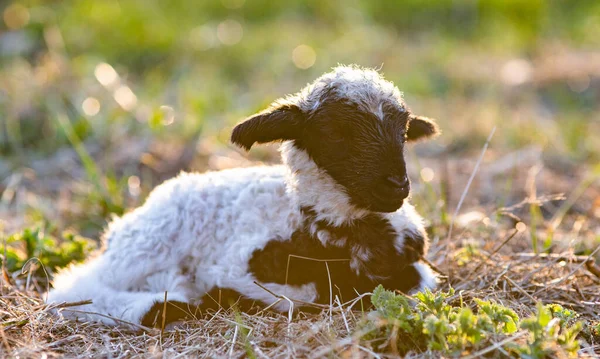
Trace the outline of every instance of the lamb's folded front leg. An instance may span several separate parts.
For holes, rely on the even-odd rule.
[[[260,281],[292,285],[315,284],[318,295],[317,301],[323,304],[331,303],[337,295],[342,300],[350,300],[359,294],[371,291],[377,284],[383,284],[386,288],[407,292],[435,287],[435,277],[428,267],[418,261],[425,251],[426,233],[413,230],[398,233],[387,220],[379,216],[368,216],[347,226],[331,226],[326,223],[314,223],[313,231],[298,231],[288,240],[272,240],[263,249],[255,251],[249,263],[249,270]]]
[[[321,230],[326,230],[331,234],[327,241],[333,244],[341,244],[349,250],[351,256],[350,267],[356,275],[374,283],[380,283],[389,288],[406,292],[428,288],[433,289],[436,284],[436,277],[427,265],[419,261],[426,254],[427,244],[427,235],[422,225],[421,219],[408,203],[402,210],[388,215],[371,214],[340,227],[329,227],[325,224],[319,224]]]

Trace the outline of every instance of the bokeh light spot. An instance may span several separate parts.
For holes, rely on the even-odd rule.
[[[83,101],[82,105],[82,109],[84,113],[88,116],[93,116],[99,113],[100,109],[100,103],[96,98],[92,97],[88,97]]]
[[[114,93],[114,98],[116,101],[124,110],[129,111],[133,110],[137,104],[137,98],[131,89],[127,86],[123,85],[118,88]]]
[[[215,47],[218,43],[214,28],[208,25],[203,25],[195,28],[190,31],[189,36],[189,41],[190,45],[193,49],[201,51],[209,49]]]
[[[584,75],[579,77],[574,78],[570,78],[567,82],[570,89],[575,92],[577,93],[581,93],[588,89],[591,83],[590,78],[588,75]]]
[[[140,186],[141,182],[139,177],[134,175],[133,175],[128,178],[127,184],[128,182],[128,189],[130,194],[135,197],[139,196],[139,195],[141,191]]]
[[[431,168],[427,167],[425,167],[420,171],[420,175],[423,181],[429,183],[427,182],[431,182],[434,178],[434,172]]]
[[[229,19],[222,22],[217,26],[217,36],[220,42],[224,44],[229,46],[234,45],[241,41],[243,34],[243,30],[242,25],[238,22],[234,20]]]
[[[294,62],[295,66],[301,69],[307,69],[313,66],[316,60],[316,53],[313,48],[307,45],[302,44],[298,46],[293,50],[292,55],[292,61]]]
[[[9,29],[14,30],[21,28],[28,24],[30,19],[30,15],[27,8],[20,4],[12,4],[5,9],[3,13],[3,18],[6,25]]]
[[[162,123],[164,126],[168,126],[172,124],[174,122],[175,118],[175,113],[174,109],[170,106],[162,105],[164,106],[160,106],[160,109],[162,113]]]
[[[94,73],[96,78],[103,86],[108,87],[112,86],[118,82],[119,77],[117,73],[112,66],[106,63],[101,63],[96,66]]]
[[[505,84],[514,86],[523,84],[531,79],[532,73],[532,67],[529,61],[522,59],[514,59],[509,61],[503,66],[501,70],[501,74],[502,80]]]

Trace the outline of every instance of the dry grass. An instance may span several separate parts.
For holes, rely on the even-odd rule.
[[[72,322],[53,315],[37,291],[25,291],[22,284],[8,285],[6,277],[3,282],[0,310],[1,357],[141,357],[244,357],[252,355],[256,357],[388,357],[393,355],[388,340],[370,341],[363,339],[365,333],[358,330],[361,321],[366,320],[366,313],[360,310],[360,304],[340,306],[335,305],[319,314],[294,313],[290,320],[287,314],[264,312],[256,315],[224,310],[209,314],[192,321],[162,331],[157,329],[128,329],[124,326],[114,328],[96,324]],[[576,256],[569,252],[550,255],[537,255],[530,253],[507,254],[512,240],[517,240],[522,234],[504,236],[506,244],[500,249],[501,240],[496,241],[492,251],[479,250],[465,258],[465,248],[450,249],[452,242],[438,243],[431,253],[448,253],[442,260],[433,263],[448,276],[442,287],[453,286],[456,290],[455,298],[471,306],[473,298],[492,299],[511,308],[521,317],[531,316],[537,302],[559,304],[577,311],[585,325],[600,321],[600,269],[589,256]],[[580,339],[582,356],[600,355],[600,338],[584,330]],[[436,357],[432,352],[414,352],[415,357]],[[505,341],[523,340],[523,332],[519,332]],[[488,354],[502,355],[493,346]]]

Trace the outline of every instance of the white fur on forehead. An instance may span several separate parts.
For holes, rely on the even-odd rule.
[[[395,106],[400,111],[405,111],[406,109],[402,96],[402,94],[394,84],[384,79],[382,75],[377,71],[373,69],[362,68],[357,66],[337,66],[330,72],[323,75],[307,86],[297,95],[296,100],[301,110],[308,112],[315,110],[326,99],[332,97],[337,100],[354,103],[358,105],[362,110],[371,112],[377,115],[378,117],[383,118],[383,104],[386,103]]]

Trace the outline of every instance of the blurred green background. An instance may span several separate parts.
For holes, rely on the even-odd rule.
[[[487,136],[496,125],[497,130],[484,161],[481,178],[471,190],[467,206],[497,209],[536,194],[581,191],[567,210],[585,219],[582,229],[599,238],[600,199],[597,180],[600,151],[600,1],[565,1],[517,0],[467,1],[448,0],[416,1],[231,0],[211,1],[108,0],[48,1],[32,0],[1,3],[0,39],[0,221],[7,234],[41,221],[50,231],[69,227],[95,237],[111,213],[118,214],[140,203],[151,188],[182,170],[218,169],[249,164],[248,157],[228,144],[229,131],[236,122],[269,104],[274,99],[297,90],[338,63],[381,68],[387,79],[396,82],[414,112],[438,119],[444,135],[436,141],[420,145],[410,154],[417,206],[433,223],[444,224],[444,208],[455,205]],[[269,147],[251,151],[250,160],[276,161],[274,149]],[[554,221],[559,207],[550,208],[541,220]]]

